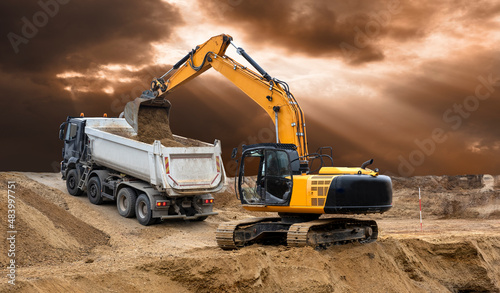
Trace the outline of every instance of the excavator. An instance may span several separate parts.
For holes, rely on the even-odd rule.
[[[379,169],[372,170],[366,167],[373,163],[373,159],[366,161],[359,167],[333,167],[332,147],[323,147],[312,153],[308,152],[305,117],[298,103],[285,82],[271,76],[240,47],[235,45],[231,36],[221,33],[192,50],[161,77],[153,79],[150,89],[126,105],[124,113],[127,121],[137,131],[138,112],[143,107],[156,107],[171,108],[165,96],[212,67],[257,103],[273,120],[276,133],[276,143],[243,144],[240,157],[238,148],[233,149],[232,156],[238,163],[239,168],[235,177],[235,193],[245,210],[260,212],[278,212],[276,217],[257,217],[220,224],[215,235],[219,247],[226,250],[236,249],[256,243],[276,243],[291,246],[306,246],[321,247],[352,242],[367,243],[375,241],[378,235],[378,226],[374,220],[359,220],[346,217],[319,217],[323,215],[345,215],[383,213],[392,208],[392,183],[390,177],[379,174]],[[239,63],[225,54],[227,47],[232,46],[257,72]]]

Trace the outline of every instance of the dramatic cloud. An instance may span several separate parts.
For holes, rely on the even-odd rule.
[[[252,1],[205,1],[199,0],[199,5],[206,11],[206,15],[216,15],[217,22],[228,23],[238,28],[245,35],[248,42],[255,43],[267,48],[280,47],[291,53],[306,55],[310,57],[333,57],[342,58],[351,65],[383,60],[385,56],[383,42],[388,39],[402,41],[422,37],[426,34],[425,26],[432,22],[438,6],[424,3],[402,3],[398,0],[382,1],[330,1],[326,0],[292,1],[285,0],[273,1],[260,0]]]
[[[330,133],[330,141],[336,151],[335,156],[340,163],[355,164],[374,156],[378,166],[391,173],[402,175],[427,174],[452,174],[495,172],[499,171],[500,158],[497,154],[500,149],[500,117],[494,109],[500,109],[500,60],[494,58],[493,52],[477,52],[474,58],[466,54],[457,56],[453,59],[424,63],[414,73],[403,76],[392,75],[386,76],[376,100],[359,97],[344,100],[340,103],[316,105],[308,103],[303,105],[307,113],[315,113],[307,117],[320,124],[321,131],[308,127],[310,143],[316,144],[325,139],[323,134]]]
[[[0,32],[4,39],[0,44],[1,132],[0,170],[53,171],[57,169],[62,144],[57,138],[58,125],[69,115],[101,116],[105,112],[114,117],[122,111],[125,104],[147,89],[152,78],[163,74],[188,51],[216,34],[229,33],[272,75],[287,81],[305,112],[310,152],[321,146],[332,146],[335,165],[356,166],[371,158],[382,172],[405,176],[428,174],[500,173],[500,117],[497,113],[500,106],[500,59],[498,55],[500,6],[497,1],[400,1],[396,0],[302,1],[222,0],[150,1],[94,1],[43,0],[38,2],[3,1],[0,5]],[[174,133],[206,141],[222,140],[225,163],[230,175],[235,168],[229,157],[232,148],[242,144],[274,141],[274,129],[265,112],[228,81],[212,70],[168,95],[172,104],[171,125]],[[230,46],[226,54],[241,60]]]
[[[115,63],[140,64],[151,61],[152,53],[151,42],[168,36],[181,19],[177,10],[167,3],[157,0],[139,1],[127,0],[116,3],[109,1],[99,1],[95,0],[83,1],[42,0],[29,2],[11,1],[3,1],[0,5],[0,17],[2,24],[0,31],[2,36],[7,36],[9,42],[3,42],[0,48],[1,68],[18,71],[20,74],[33,72],[58,73],[63,69],[82,70],[90,68],[98,64],[111,64]],[[69,2],[61,5],[60,2]]]
[[[179,13],[171,4],[156,0],[142,1],[121,1],[117,3],[106,1],[82,1],[43,0],[30,2],[14,1],[1,1],[0,6],[0,34],[4,39],[0,45],[0,69],[2,96],[0,103],[1,112],[0,123],[3,127],[0,141],[2,148],[0,159],[2,170],[47,170],[52,171],[60,158],[61,143],[57,139],[58,125],[64,121],[67,115],[77,116],[81,111],[89,115],[101,116],[103,112],[119,113],[124,104],[113,104],[114,98],[102,90],[117,85],[122,87],[116,89],[116,94],[128,95],[134,83],[119,84],[119,80],[127,70],[121,70],[109,76],[96,76],[104,66],[115,63],[136,66],[153,63],[154,52],[151,42],[170,35],[177,24],[183,23]],[[71,82],[57,76],[66,72],[77,73]]]

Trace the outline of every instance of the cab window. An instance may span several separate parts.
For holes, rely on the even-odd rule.
[[[255,150],[247,153],[245,155],[242,159],[242,163],[239,178],[239,191],[242,202],[250,204],[262,204],[265,198],[264,189],[265,186],[264,181],[265,176],[264,167],[264,150]]]
[[[65,132],[66,135],[65,140],[72,140],[75,138],[76,138],[77,133],[77,129],[78,129],[77,125],[73,123],[68,123]]]
[[[241,198],[243,204],[269,204],[282,205],[289,202],[288,201],[292,191],[292,174],[289,157],[285,151],[279,150],[261,150],[252,150],[244,155],[240,171],[239,182],[239,191]]]
[[[286,200],[291,193],[292,173],[289,159],[288,155],[285,151],[277,150],[266,150],[266,165],[265,169],[266,179],[266,190],[269,195],[268,201],[273,202],[271,203],[279,202],[279,200]]]

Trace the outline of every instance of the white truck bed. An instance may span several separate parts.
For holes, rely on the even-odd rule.
[[[189,147],[166,147],[161,145],[160,141],[156,141],[152,144],[147,144],[121,135],[132,137],[136,135],[132,127],[122,118],[85,118],[86,122],[85,131],[90,141],[89,147],[92,159],[95,163],[145,181],[155,186],[160,190],[165,190],[171,196],[190,194],[209,193],[218,191],[224,186],[226,177],[221,157],[221,141],[215,140],[214,144],[199,142],[203,146]],[[113,133],[121,133],[119,135]]]

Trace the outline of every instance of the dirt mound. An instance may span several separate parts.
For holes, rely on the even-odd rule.
[[[394,209],[383,215],[370,215],[365,217],[378,218],[379,238],[375,243],[332,246],[323,250],[315,250],[310,247],[290,248],[282,246],[253,245],[237,251],[224,251],[218,248],[215,239],[215,230],[221,222],[261,215],[243,210],[235,197],[230,178],[227,189],[214,195],[216,209],[220,215],[209,217],[205,222],[165,221],[158,225],[145,227],[138,224],[136,220],[119,217],[113,203],[98,206],[90,204],[85,197],[74,197],[62,192],[64,185],[58,174],[29,175],[35,182],[21,174],[0,173],[0,188],[2,196],[6,196],[6,180],[15,180],[19,199],[16,210],[19,238],[17,260],[25,262],[17,270],[16,286],[0,283],[0,292],[75,292],[144,292],[161,291],[184,292],[500,292],[500,221],[489,218],[442,218],[443,212],[451,199],[469,203],[467,212],[474,208],[496,210],[497,189],[482,191],[483,187],[463,189],[457,185],[453,190],[423,187],[424,232],[420,231],[418,216],[418,190],[414,190],[415,183],[432,182],[428,176],[411,179],[395,191]],[[1,221],[6,221],[5,205],[0,207]],[[0,265],[6,265],[5,255],[0,255]],[[435,181],[444,184],[446,180],[436,176]],[[433,207],[436,215],[431,217],[428,213]]]
[[[402,177],[391,177],[393,186],[393,190],[396,191],[403,189],[416,189],[424,187],[429,188],[436,190],[444,190],[443,181],[445,180],[443,176],[417,176],[408,178]]]
[[[214,200],[214,208],[219,214],[215,216],[208,218],[208,221],[214,221],[218,223],[225,221],[229,221],[240,220],[246,218],[252,217],[256,217],[275,216],[275,213],[259,212],[251,212],[246,210],[241,207],[241,201],[237,199],[234,190],[234,178],[227,178],[227,184],[221,191],[213,194]]]
[[[393,185],[394,190],[404,189],[405,188],[410,189],[427,188],[431,188],[435,190],[454,190],[473,189],[477,189],[483,187],[482,179],[484,175],[461,175],[459,176],[417,176],[408,178],[400,177],[392,177]]]
[[[418,176],[409,178],[393,177],[393,208],[384,216],[391,217],[418,217],[419,209],[419,187],[422,200],[422,210],[425,216],[445,219],[448,218],[469,218],[496,219],[500,218],[500,188],[493,186],[493,182],[488,183],[489,187],[485,189],[484,178],[494,178],[490,175],[464,175],[462,176]]]
[[[51,197],[51,193],[59,193],[59,191],[32,181],[23,176],[5,173],[0,173],[0,190],[7,190],[7,181],[15,181],[16,213],[15,225],[16,235],[16,263],[20,266],[28,266],[43,263],[55,263],[71,261],[75,261],[84,257],[96,246],[108,243],[109,236],[99,230],[76,218],[67,212],[67,206],[65,202]],[[3,204],[0,208],[0,219],[2,223],[7,223],[7,205]],[[7,254],[1,253],[0,258],[0,266],[6,266],[8,261]],[[7,192],[1,192],[2,202],[7,202]],[[2,251],[7,251],[7,241],[1,241]],[[6,235],[6,225],[2,225],[3,235]]]
[[[214,207],[222,210],[230,208],[236,208],[240,209],[241,202],[237,199],[234,190],[235,189],[231,186],[227,186],[222,190],[214,194],[213,195],[215,200],[214,201]],[[228,177],[227,184],[231,185],[234,183],[234,179]]]
[[[483,185],[482,180],[484,175],[465,175],[461,176],[446,176],[446,187],[448,190],[459,189],[475,189],[483,187]]]
[[[43,291],[73,291],[77,288],[83,291],[115,292],[120,291],[148,292],[155,291],[189,292],[498,292],[500,279],[498,245],[499,238],[486,239],[478,238],[458,243],[450,242],[436,243],[414,239],[399,240],[390,238],[370,245],[351,244],[318,251],[308,248],[292,248],[261,246],[250,247],[234,252],[221,252],[213,248],[200,249],[184,256],[174,257],[166,255],[162,259],[127,269],[111,272],[105,271],[89,274],[83,272],[73,275],[37,279],[19,283],[20,291],[28,291],[36,289]]]
[[[500,238],[492,239],[480,238],[460,243],[434,243],[418,240],[405,240],[387,239],[371,245],[350,244],[317,251],[309,247],[303,248],[293,248],[262,246],[256,246],[225,254],[224,257],[210,249],[206,249],[207,254],[201,259],[189,256],[168,259],[141,266],[139,270],[151,272],[159,276],[167,277],[193,292],[332,292],[338,290],[342,292],[413,292],[417,291],[436,292],[450,291],[455,292],[497,292],[500,273],[497,242]]]

